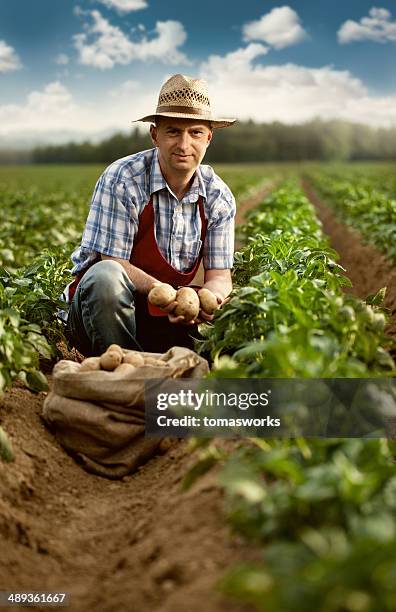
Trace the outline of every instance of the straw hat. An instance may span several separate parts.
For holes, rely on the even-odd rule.
[[[235,121],[235,119],[218,118],[212,116],[206,81],[192,78],[180,74],[176,74],[167,80],[160,91],[157,108],[154,114],[146,116],[135,121],[155,122],[157,116],[191,119],[198,119],[210,121],[213,128],[230,127]]]

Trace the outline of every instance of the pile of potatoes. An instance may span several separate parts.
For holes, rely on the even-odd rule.
[[[219,306],[216,296],[209,290],[205,288],[201,288],[198,293],[190,287],[182,287],[176,291],[170,284],[162,283],[153,287],[149,293],[148,298],[150,303],[161,308],[168,306],[171,302],[176,301],[177,305],[173,313],[176,316],[183,315],[186,321],[191,321],[197,318],[201,309],[207,314],[212,315]]]
[[[164,361],[149,356],[145,357],[138,351],[124,351],[118,344],[111,344],[108,348],[100,357],[87,357],[82,363],[79,372],[104,370],[107,371],[114,371],[118,373],[127,373],[135,370],[135,368],[146,366],[158,366],[162,367],[167,365]]]

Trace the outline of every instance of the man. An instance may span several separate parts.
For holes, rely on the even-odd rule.
[[[202,258],[204,267],[204,286],[212,291],[221,305],[232,289],[231,270],[233,261],[235,201],[231,191],[209,166],[200,165],[213,136],[213,128],[228,127],[236,120],[213,118],[205,82],[178,74],[170,78],[161,88],[156,112],[137,120],[151,122],[150,134],[155,148],[128,156],[116,161],[105,170],[96,185],[80,247],[72,255],[74,280],[66,290],[66,298],[70,305],[67,323],[67,332],[73,345],[86,356],[100,354],[113,342],[125,347],[161,353],[174,345],[193,346],[192,334],[197,333],[196,322],[213,318],[201,312],[198,320],[187,324],[182,317],[173,315],[176,301],[161,312],[147,304],[147,295],[156,282],[166,282],[176,287],[191,284]]]

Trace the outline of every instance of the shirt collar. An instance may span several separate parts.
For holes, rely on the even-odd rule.
[[[155,192],[163,189],[167,189],[172,193],[173,193],[162,174],[158,158],[158,153],[157,148],[155,148],[150,170],[149,191],[150,196]],[[206,198],[206,191],[199,166],[195,173],[192,185],[183,198],[183,201],[187,201],[193,203],[197,201],[199,196]]]

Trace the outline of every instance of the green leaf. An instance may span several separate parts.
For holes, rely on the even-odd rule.
[[[366,303],[371,305],[380,306],[383,302],[385,298],[387,288],[385,287],[384,287],[380,289],[374,294],[369,295],[366,299]]]
[[[49,389],[48,382],[44,374],[37,370],[31,370],[26,373],[26,382],[29,388],[34,391],[38,392],[42,391],[46,391]]]
[[[180,488],[184,491],[188,490],[196,480],[207,472],[215,465],[218,460],[213,454],[209,454],[196,462],[188,471],[184,477]]]
[[[14,457],[12,446],[10,441],[5,431],[4,431],[0,425],[0,459],[6,462],[9,462],[13,461]]]

